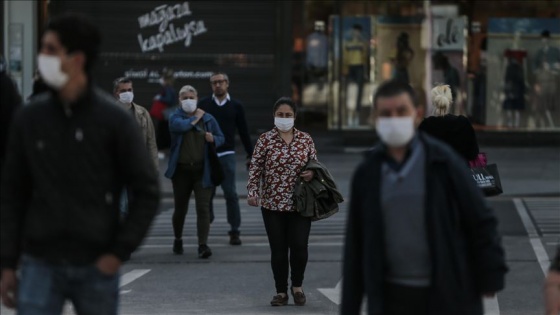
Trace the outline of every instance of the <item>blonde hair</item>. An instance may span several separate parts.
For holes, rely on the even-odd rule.
[[[446,114],[449,110],[450,106],[452,102],[452,95],[451,90],[449,85],[438,85],[431,90],[432,102],[434,106],[434,116],[442,116]]]

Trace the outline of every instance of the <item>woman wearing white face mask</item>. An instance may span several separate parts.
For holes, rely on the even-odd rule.
[[[306,181],[310,181],[314,177],[314,172],[310,170],[301,172],[309,160],[317,160],[314,143],[310,135],[294,128],[297,108],[290,98],[282,97],[274,104],[273,113],[275,127],[271,130],[262,134],[259,138],[254,149],[249,170],[248,191],[248,205],[253,206],[260,206],[269,241],[272,257],[272,268],[274,276],[277,295],[270,302],[272,306],[279,306],[288,304],[288,275],[291,266],[291,292],[296,305],[304,305],[306,300],[302,287],[303,278],[308,256],[307,247],[311,223],[310,218],[303,217],[297,212],[292,198],[296,181],[300,176]]]
[[[171,135],[171,145],[169,162],[165,177],[172,179],[174,196],[174,211],[172,220],[175,238],[172,251],[176,254],[183,254],[183,246],[182,237],[185,218],[188,210],[188,202],[194,190],[197,216],[198,252],[199,258],[208,258],[213,254],[207,244],[208,235],[210,226],[209,211],[213,185],[211,178],[211,172],[208,151],[210,145],[218,147],[224,143],[225,139],[215,118],[197,107],[197,91],[191,86],[187,85],[181,88],[179,95],[181,106],[169,117],[169,128]]]

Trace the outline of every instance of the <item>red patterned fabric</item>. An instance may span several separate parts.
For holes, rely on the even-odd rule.
[[[527,57],[527,52],[524,50],[518,50],[508,49],[504,52],[504,56],[507,58],[511,58],[516,59],[519,64],[523,64],[523,60]]]
[[[316,151],[313,140],[309,134],[298,130],[294,128],[294,138],[289,145],[280,137],[279,131],[275,128],[260,135],[253,152],[251,163],[249,171],[248,190],[248,197],[260,197],[260,205],[266,209],[280,211],[295,211],[293,200],[293,196],[295,184],[303,168],[310,159],[317,160]]]

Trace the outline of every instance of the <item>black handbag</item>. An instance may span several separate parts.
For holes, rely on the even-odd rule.
[[[224,179],[224,172],[216,150],[215,143],[208,143],[208,157],[210,169],[210,177],[211,181],[214,186],[219,186]],[[211,130],[208,126],[204,125],[205,131]]]
[[[210,177],[211,181],[214,186],[219,186],[224,179],[224,174],[222,166],[218,156],[217,157],[217,152],[214,143],[208,143],[208,155],[210,170]]]
[[[472,175],[477,184],[479,188],[481,188],[485,196],[495,196],[503,193],[503,191],[497,166],[496,164],[489,164],[483,167],[477,167],[471,168]]]

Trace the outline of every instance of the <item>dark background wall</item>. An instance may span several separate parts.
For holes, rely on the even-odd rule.
[[[226,72],[230,79],[230,94],[245,105],[251,131],[256,132],[272,127],[271,109],[273,102],[281,95],[291,95],[290,77],[291,68],[290,57],[292,45],[289,1],[97,1],[75,1],[51,0],[49,9],[51,16],[70,11],[88,14],[101,30],[103,38],[102,53],[95,71],[95,77],[98,85],[111,93],[113,79],[127,74],[133,78],[135,94],[135,102],[149,108],[153,97],[160,87],[157,81],[163,68],[173,69],[176,74],[175,87],[177,91],[185,84],[193,85],[199,92],[200,97],[210,95],[209,73],[216,71]],[[154,11],[156,17],[161,15],[161,11],[178,5],[172,12],[176,15],[187,6],[191,14],[170,20],[166,25],[159,22],[150,26],[140,27],[141,16],[150,16]],[[151,49],[150,37],[171,35],[171,40],[160,48]],[[190,29],[192,36],[189,46],[185,44],[186,40],[178,38],[185,29]],[[202,29],[206,31],[194,34]],[[191,23],[198,26],[189,27]]]

